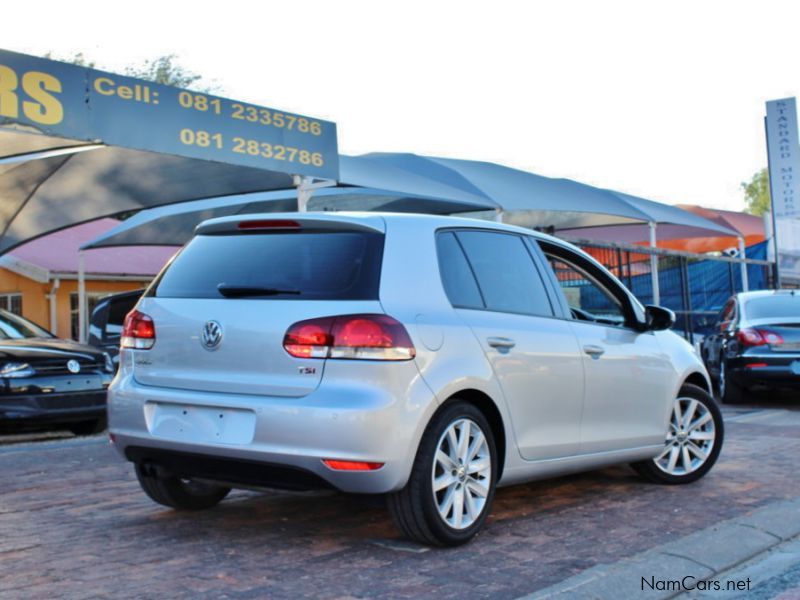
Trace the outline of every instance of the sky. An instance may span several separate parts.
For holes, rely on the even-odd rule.
[[[3,7],[2,48],[37,55],[70,56],[79,51],[113,72],[165,54],[178,54],[180,64],[219,85],[223,96],[337,122],[340,153],[393,151],[491,161],[553,177],[565,177],[673,204],[684,203],[736,210],[745,207],[740,184],[767,163],[763,124],[765,101],[800,93],[800,58],[796,35],[800,3],[777,1],[571,1],[554,2],[415,0],[393,1],[309,0],[212,3],[140,0],[124,5],[107,2],[41,0],[35,4],[15,3]]]

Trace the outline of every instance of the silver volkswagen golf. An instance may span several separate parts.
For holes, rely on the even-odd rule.
[[[125,322],[119,371],[108,393],[111,437],[120,453],[134,464],[141,487],[156,502],[178,509],[204,509],[219,503],[232,487],[331,488],[353,493],[385,494],[394,521],[404,535],[427,544],[454,545],[469,541],[484,525],[497,486],[626,462],[649,481],[668,484],[693,482],[707,473],[717,459],[723,440],[723,423],[702,362],[688,343],[668,330],[675,318],[666,308],[642,307],[618,280],[587,254],[558,239],[509,225],[449,217],[390,214],[290,214],[225,217],[202,223],[189,243],[154,281]]]

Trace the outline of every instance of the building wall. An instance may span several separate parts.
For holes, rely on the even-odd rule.
[[[77,280],[61,280],[56,296],[56,331],[50,321],[49,303],[46,296],[54,286],[52,281],[42,284],[6,269],[0,268],[0,294],[22,293],[22,309],[23,316],[50,330],[59,337],[66,338],[71,337],[71,315],[70,294],[77,293]],[[95,281],[87,279],[86,284],[87,294],[98,293],[104,296],[116,293],[143,288],[148,284],[144,281]]]

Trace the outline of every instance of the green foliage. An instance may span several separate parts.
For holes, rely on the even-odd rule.
[[[202,76],[187,69],[177,63],[177,55],[172,54],[145,61],[141,66],[129,66],[124,73],[129,76],[161,84],[182,88],[190,88],[204,92],[211,92],[215,86],[201,85]]]
[[[754,174],[749,182],[742,182],[740,186],[744,193],[747,212],[759,216],[770,210],[771,206],[768,171],[765,167]]]
[[[187,88],[206,93],[214,93],[219,91],[219,86],[215,84],[203,84],[202,76],[178,64],[178,57],[172,53],[150,60],[146,60],[140,65],[129,66],[124,70],[125,75],[160,84],[183,88]],[[89,68],[103,68],[94,61],[89,59],[80,51],[70,56],[54,56],[52,52],[48,52],[43,57]]]
[[[82,52],[78,52],[70,56],[64,57],[54,56],[52,52],[50,51],[44,55],[44,58],[61,61],[83,67],[94,68],[96,67],[96,62],[92,60],[87,59]]]

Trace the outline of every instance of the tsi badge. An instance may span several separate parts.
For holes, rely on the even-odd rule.
[[[81,369],[79,362],[77,360],[71,359],[66,364],[67,368],[70,373],[75,374],[79,373]]]
[[[200,339],[202,346],[206,349],[210,351],[216,350],[219,346],[222,340],[223,332],[221,325],[216,321],[210,320],[205,323]]]

